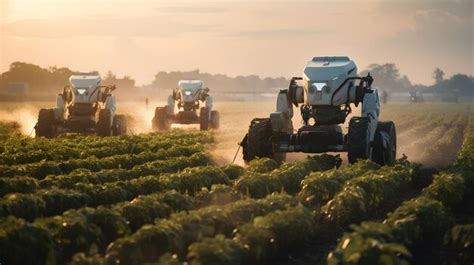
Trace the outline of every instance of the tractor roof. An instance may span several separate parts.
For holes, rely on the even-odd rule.
[[[99,86],[101,82],[101,78],[99,75],[87,74],[78,74],[70,76],[69,80],[71,85],[75,88],[90,88]]]
[[[200,80],[181,80],[178,82],[178,86],[182,89],[187,90],[194,90],[199,89],[203,87],[203,82]]]
[[[343,77],[344,80],[345,77],[354,76],[357,74],[357,68],[354,62],[347,57],[343,56],[334,56],[330,57],[315,57],[310,61],[307,64],[304,70],[304,75],[307,80],[327,81],[337,77]]]

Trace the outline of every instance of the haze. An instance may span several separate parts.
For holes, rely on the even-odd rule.
[[[110,70],[119,75],[129,75],[136,79],[138,84],[150,83],[156,73],[160,71],[200,69],[205,72],[235,75],[285,76],[301,75],[302,68],[307,60],[316,55],[349,55],[362,69],[373,63],[394,62],[414,83],[433,84],[432,72],[435,67],[441,67],[448,76],[455,73],[473,74],[473,37],[474,33],[473,10],[473,0],[436,1],[310,1],[300,2],[268,1],[225,1],[213,2],[191,1],[154,1],[138,0],[134,1],[48,0],[0,0],[0,72],[6,71],[13,61],[22,61],[47,66],[57,65],[85,71],[97,70],[103,73]]]

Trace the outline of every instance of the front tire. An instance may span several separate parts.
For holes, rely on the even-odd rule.
[[[113,134],[114,136],[125,135],[127,132],[127,124],[125,115],[115,115],[113,121],[112,128],[113,126]]]
[[[99,116],[97,124],[97,133],[98,135],[104,137],[113,135],[112,134],[112,127],[111,116],[112,114],[110,109],[101,109],[99,112]]]
[[[394,122],[388,121],[390,122],[378,122],[374,141],[375,143],[372,154],[372,160],[382,166],[387,165],[394,165],[396,160],[397,139],[396,138],[396,128]],[[384,141],[386,142],[386,146],[384,146]]]
[[[152,120],[152,127],[153,131],[166,131],[170,130],[171,126],[171,122],[169,120],[167,112],[166,107],[157,107],[155,110],[155,115],[153,119]]]
[[[349,129],[347,138],[348,152],[348,159],[351,164],[355,163],[359,160],[364,160],[369,158],[370,151],[369,128],[369,122],[370,122],[368,117],[352,117],[349,123]]]
[[[248,132],[245,136],[241,143],[243,150],[243,158],[245,162],[249,162],[254,159],[258,157],[265,157],[274,158],[274,154],[272,151],[271,141],[272,131],[271,122],[269,118],[256,118],[251,121]]]
[[[200,124],[200,130],[208,130],[210,126],[209,127],[210,123],[209,114],[209,109],[206,107],[202,107],[200,110],[200,114],[199,118]]]
[[[220,125],[220,116],[218,111],[211,111],[211,128],[214,129],[219,129]]]
[[[41,137],[52,138],[56,136],[55,116],[55,112],[54,109],[41,109],[38,116],[38,122],[36,126],[35,127],[35,131],[36,137]]]

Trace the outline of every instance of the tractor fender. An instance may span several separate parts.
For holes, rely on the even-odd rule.
[[[56,107],[54,110],[54,115],[57,121],[58,120],[63,120],[64,118],[65,106],[64,97],[63,99],[63,94],[58,94],[56,101]]]
[[[105,108],[110,110],[111,114],[111,125],[112,123],[115,115],[116,109],[116,100],[115,96],[111,95],[109,95],[106,99],[105,104]]]
[[[175,100],[175,96],[174,94],[169,96],[168,96],[166,108],[166,112],[168,115],[172,115],[174,114]]]
[[[288,95],[288,90],[281,90],[277,97],[276,107],[276,111],[270,114],[270,120],[273,133],[274,132],[279,132],[292,133],[293,129],[292,123],[293,111],[293,107]]]
[[[205,105],[208,110],[209,110],[208,115],[209,113],[209,121],[211,118],[211,114],[213,106],[213,100],[212,96],[208,95],[205,100]]]
[[[380,111],[380,103],[377,88],[373,88],[365,93],[362,103],[362,111],[361,116],[369,118],[368,128],[369,138],[368,136],[369,144],[374,142]],[[369,157],[371,157],[373,148],[370,148]]]

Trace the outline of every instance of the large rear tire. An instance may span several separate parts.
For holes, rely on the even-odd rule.
[[[153,131],[166,131],[170,130],[171,126],[171,123],[168,117],[166,107],[157,107],[155,110],[155,115],[153,119],[152,120],[152,127]]]
[[[255,158],[260,157],[278,158],[282,159],[282,157],[276,157],[272,150],[271,141],[272,131],[271,122],[269,118],[256,118],[251,121],[248,132],[245,136],[241,143],[243,150],[243,158],[245,162],[249,162]]]
[[[213,110],[212,112],[211,110],[211,128],[214,129],[219,129],[220,125],[220,116],[218,111]]]
[[[374,142],[375,142],[372,154],[372,160],[382,166],[387,165],[394,165],[396,158],[397,141],[396,136],[396,128],[394,123],[390,121],[386,122],[378,122]],[[386,140],[387,145],[384,147],[384,137],[387,141]]]
[[[96,126],[97,134],[98,135],[104,137],[113,135],[112,134],[111,110],[109,109],[101,109],[99,112],[99,116],[98,121]]]
[[[38,116],[38,122],[36,126],[35,127],[35,131],[36,137],[41,137],[52,138],[56,136],[55,114],[55,113],[54,109],[41,109]]]
[[[125,115],[115,115],[113,121],[112,128],[113,126],[113,134],[114,136],[125,135],[127,132],[127,123]]]
[[[348,159],[350,164],[357,162],[357,160],[364,160],[369,158],[370,151],[369,128],[369,117],[352,117],[349,123],[349,129],[347,138],[348,150]]]
[[[202,107],[200,110],[200,114],[199,118],[200,124],[200,130],[208,130],[210,126],[209,111],[210,110],[206,107]]]

